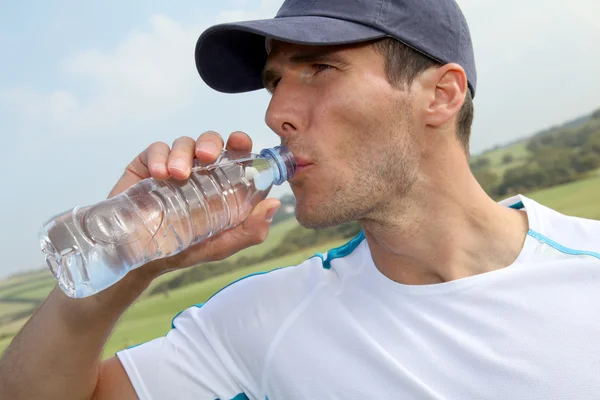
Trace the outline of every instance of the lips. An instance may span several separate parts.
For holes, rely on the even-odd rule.
[[[307,158],[302,156],[296,156],[295,155],[297,167],[296,165],[295,175],[297,175],[305,170],[309,168],[313,165],[311,161]]]
[[[307,158],[300,156],[295,156],[296,160],[297,167],[304,167],[311,164],[310,160],[307,159]]]

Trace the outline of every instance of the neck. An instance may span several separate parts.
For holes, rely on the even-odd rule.
[[[411,285],[434,284],[467,277],[503,268],[513,263],[521,250],[529,228],[526,213],[501,206],[488,196],[473,177],[466,161],[456,163],[453,169],[434,168],[438,171],[451,171],[452,179],[442,174],[436,176],[423,174],[429,178],[418,180],[409,193],[383,205],[361,222],[375,264],[380,271],[389,278],[400,283]]]

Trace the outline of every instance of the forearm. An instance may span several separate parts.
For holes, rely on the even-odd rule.
[[[70,299],[59,289],[55,289],[15,338],[0,360],[0,399],[88,399],[92,397],[96,386],[102,350],[113,328],[122,314],[150,283],[151,279],[133,272],[116,285],[94,296],[83,299]]]

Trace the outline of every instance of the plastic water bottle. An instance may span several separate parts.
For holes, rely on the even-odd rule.
[[[209,166],[194,166],[188,180],[177,180],[173,178],[165,180],[145,179],[135,184],[119,195],[91,206],[75,208],[52,218],[44,224],[40,231],[41,248],[46,258],[46,262],[62,289],[68,296],[77,298],[90,296],[114,284],[130,271],[154,260],[177,254],[190,246],[201,242],[221,231],[231,228],[243,222],[255,205],[266,197],[274,185],[279,185],[293,176],[297,164],[290,151],[284,146],[261,150],[260,154],[223,152],[217,161]]]

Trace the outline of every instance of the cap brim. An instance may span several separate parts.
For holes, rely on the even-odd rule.
[[[368,41],[388,36],[385,32],[363,25],[333,18],[314,16],[303,16],[301,17],[283,17],[271,19],[222,24],[211,27],[202,34],[197,42],[195,54],[196,65],[199,73],[208,86],[220,92],[231,93],[247,92],[263,88],[262,73],[267,57],[265,37],[285,42],[306,45],[341,45]]]

